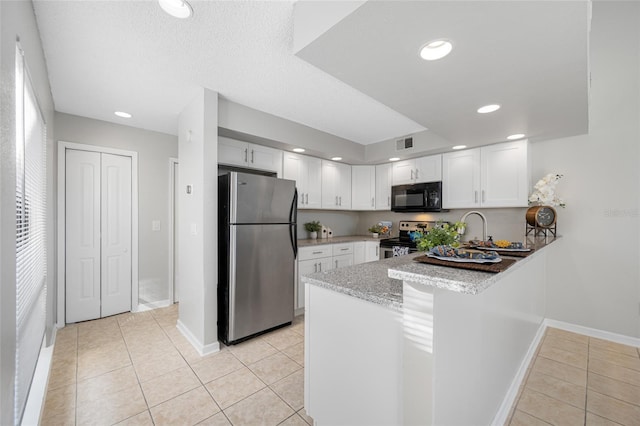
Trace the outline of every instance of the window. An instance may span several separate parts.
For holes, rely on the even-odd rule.
[[[38,104],[21,48],[17,44],[16,51],[16,223],[17,228],[16,249],[16,361],[15,394],[15,416],[16,424],[20,423],[45,331],[47,262],[46,243],[46,125]]]

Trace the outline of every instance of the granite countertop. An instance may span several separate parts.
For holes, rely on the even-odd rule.
[[[303,282],[329,289],[397,310],[401,310],[403,301],[402,294],[402,284],[403,280],[415,282],[426,285],[466,294],[474,295],[480,293],[512,271],[521,267],[538,255],[547,246],[556,240],[552,239],[547,241],[531,240],[527,241],[527,246],[537,250],[526,258],[520,258],[509,268],[500,274],[460,269],[414,262],[414,258],[424,254],[419,253],[351,266],[308,275],[301,278]]]
[[[298,247],[316,246],[318,245],[333,244],[353,242],[366,241],[380,241],[380,240],[389,237],[373,238],[370,234],[365,236],[337,236],[329,238],[307,239],[298,239]]]

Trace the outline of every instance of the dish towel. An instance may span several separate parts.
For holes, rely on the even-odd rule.
[[[409,247],[399,246],[393,246],[392,248],[394,257],[408,255],[409,253]]]

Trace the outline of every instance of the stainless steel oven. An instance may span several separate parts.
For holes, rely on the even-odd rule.
[[[436,226],[436,222],[428,221],[399,221],[399,236],[395,238],[384,239],[380,241],[380,259],[390,258],[413,253],[418,251],[415,242],[412,237],[412,233],[416,231],[427,232],[435,226]]]

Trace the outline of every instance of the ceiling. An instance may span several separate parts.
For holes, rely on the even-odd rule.
[[[53,97],[57,111],[163,132],[176,135],[178,116],[202,86],[218,92],[223,98],[365,145],[428,130],[456,144],[478,145],[502,141],[511,133],[525,133],[534,138],[545,139],[587,133],[588,67],[588,3],[584,1],[472,1],[368,1],[297,53],[293,52],[294,1],[191,1],[195,16],[184,21],[166,15],[155,1],[76,1],[34,0],[34,7],[46,57]],[[440,61],[426,62],[418,58],[418,49],[425,41],[444,37],[453,40],[454,52]],[[474,111],[488,102],[503,105],[498,112],[481,116]],[[132,119],[117,118],[112,112],[119,110],[133,113]]]

